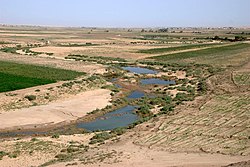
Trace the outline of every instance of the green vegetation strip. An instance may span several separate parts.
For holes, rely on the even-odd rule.
[[[116,62],[123,63],[127,62],[127,60],[122,58],[115,57],[111,57],[95,56],[79,55],[69,55],[64,58],[66,59],[74,59],[76,61],[84,61],[95,62],[101,64],[108,64]]]
[[[86,74],[85,73],[81,72],[78,72],[67,70],[38,66],[25,64],[21,64],[10,62],[0,61],[0,92],[12,91],[14,90],[26,88],[34,86],[42,85],[52,83],[59,81],[70,80],[82,75]]]
[[[8,53],[12,53],[15,54],[17,50],[17,48],[11,47],[4,47],[6,48],[1,48],[0,51]]]
[[[217,44],[218,43],[214,44],[203,44],[187,45],[174,47],[162,48],[155,48],[151,49],[143,50],[138,51],[138,53],[154,54],[164,53],[165,52],[178,51],[192,49],[199,48],[208,47],[221,45],[222,44]]]
[[[223,46],[219,47],[209,48],[201,50],[185,52],[181,53],[177,53],[166,55],[164,55],[152,57],[152,59],[159,60],[177,60],[189,58],[198,57],[206,57],[210,56],[212,57],[216,55],[223,55],[223,56],[227,54],[230,55],[231,52],[231,55],[233,51],[235,51],[249,47],[250,47],[250,45],[245,43],[237,43],[239,44]]]

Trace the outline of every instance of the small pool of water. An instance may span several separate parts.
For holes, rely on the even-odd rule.
[[[78,129],[79,128],[83,128],[89,131],[104,130],[110,130],[121,127],[125,127],[133,123],[139,119],[139,117],[133,112],[136,108],[137,107],[133,106],[128,105],[128,106],[122,108],[106,114],[102,116],[97,118],[91,122],[85,123],[81,123],[77,124]]]
[[[171,81],[171,80],[168,81],[156,78],[151,78],[149,79],[141,79],[141,84],[146,85],[152,84],[161,85],[166,85],[175,84],[175,81]]]
[[[123,69],[136,74],[156,74],[157,72],[157,71],[146,68],[138,67],[127,66],[129,67],[122,67],[122,69]]]
[[[127,97],[127,98],[132,99],[140,98],[145,96],[145,93],[140,91],[134,91],[130,93]]]

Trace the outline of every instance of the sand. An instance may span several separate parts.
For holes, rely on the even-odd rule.
[[[194,153],[181,153],[183,152],[176,153],[152,149],[145,147],[135,145],[129,141],[123,141],[117,143],[108,145],[103,148],[98,150],[98,152],[104,151],[105,152],[110,152],[115,149],[116,151],[122,153],[122,155],[107,159],[102,162],[100,162],[93,164],[81,164],[81,162],[77,162],[79,167],[126,167],[130,166],[131,167],[174,167],[172,166],[179,167],[220,167],[232,163],[249,160],[250,158],[249,156],[234,156],[218,154]],[[64,167],[69,164],[74,162],[60,163],[50,166],[53,167]],[[119,162],[110,164],[116,157]]]
[[[63,100],[59,100],[55,102],[46,105],[38,106],[33,106],[33,107],[14,110],[0,114],[1,129],[11,128],[16,127],[33,125],[44,124],[51,124],[63,122],[77,119],[77,118],[85,116],[87,113],[92,111],[98,108],[103,108],[108,105],[111,98],[109,90],[101,89],[97,89],[95,90],[87,91]]]

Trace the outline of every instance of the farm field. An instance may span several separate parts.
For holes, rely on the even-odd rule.
[[[73,166],[107,166],[111,167],[138,166],[143,163],[148,166],[225,166],[235,163],[250,163],[250,129],[249,124],[250,92],[250,32],[250,28],[170,28],[165,32],[161,32],[157,29],[95,28],[75,28],[16,26],[7,26],[1,25],[0,31],[0,166],[18,166],[22,167],[35,166],[50,166],[54,167]],[[125,126],[101,131],[97,127],[113,124],[130,122],[136,115],[136,121]],[[130,107],[136,106],[134,110],[123,113],[121,109]],[[95,131],[79,128],[83,124],[87,124]],[[90,125],[94,121],[106,123]]]
[[[215,44],[199,44],[187,45],[175,47],[163,48],[150,49],[146,50],[140,50],[139,53],[155,54],[158,54],[166,52],[179,51],[192,49],[203,48],[214,46],[218,46],[221,44],[217,44],[217,43]]]
[[[0,88],[0,92],[4,92],[11,91],[19,89],[23,89],[29,87],[30,87],[47,84],[57,82],[57,81],[70,80],[74,79],[79,76],[84,75],[84,73],[60,69],[51,68],[47,67],[30,65],[18,64],[16,63],[0,61],[1,66],[0,67],[0,75],[1,81]]]
[[[213,48],[209,48],[195,51],[189,51],[181,53],[175,53],[167,55],[163,55],[154,57],[151,58],[158,60],[158,61],[183,62],[190,63],[197,62],[207,64],[212,64],[220,66],[221,65],[229,65],[233,64],[231,62],[235,63],[234,64],[238,63],[237,65],[244,63],[248,58],[243,54],[247,54],[249,53],[250,45],[247,43],[239,43],[241,44],[237,44],[226,46],[221,46]],[[241,53],[240,55],[238,54]]]

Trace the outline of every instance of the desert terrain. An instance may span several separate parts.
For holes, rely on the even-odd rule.
[[[0,167],[29,167],[33,166],[42,167],[87,166],[91,167],[104,166],[110,167],[141,166],[164,166],[206,167],[237,166],[248,167],[250,162],[250,29],[246,28],[178,28],[159,29],[91,28],[72,28],[28,26],[12,26],[0,25],[0,34],[0,163]]]

